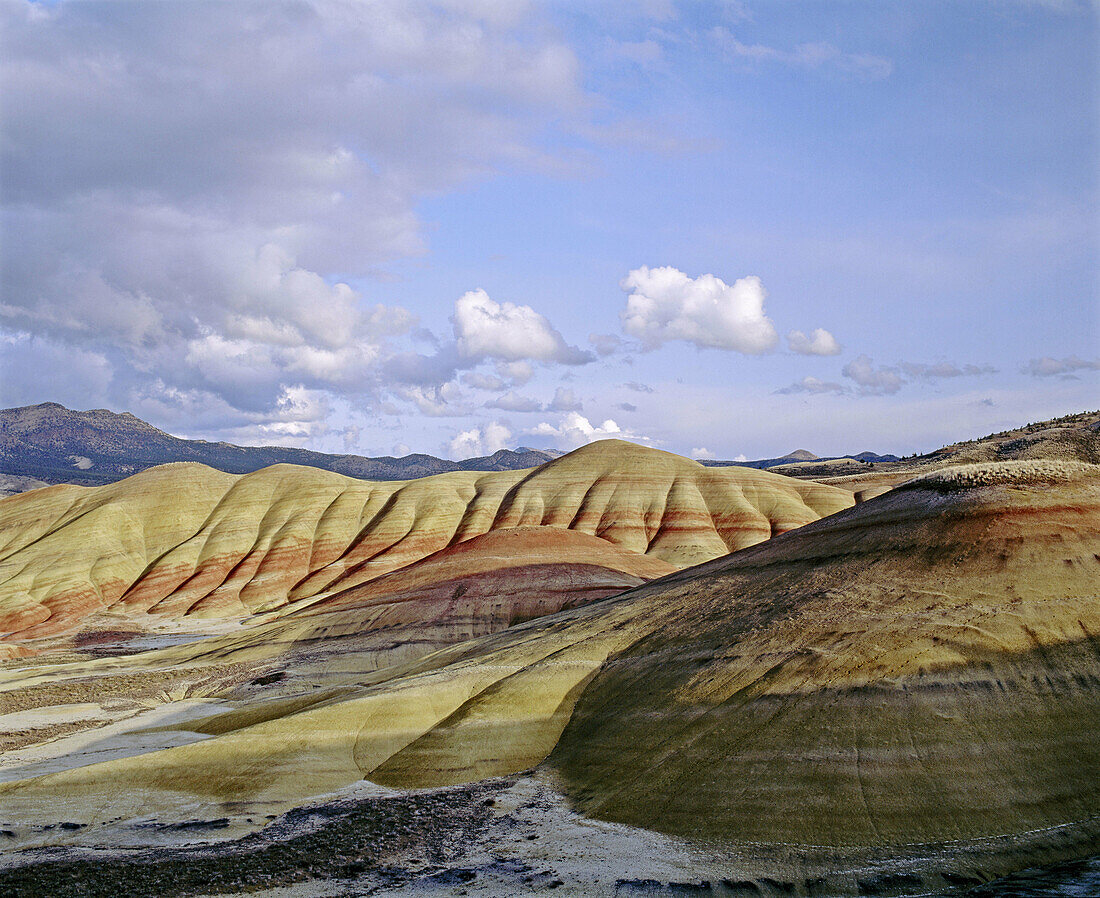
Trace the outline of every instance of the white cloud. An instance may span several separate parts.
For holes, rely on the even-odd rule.
[[[343,279],[362,278],[387,262],[425,251],[417,207],[422,198],[504,170],[558,170],[573,163],[552,137],[586,122],[591,110],[574,53],[552,32],[539,26],[539,10],[519,4],[314,1],[204,4],[200,13],[183,3],[38,4],[0,3],[5,120],[0,162],[4,175],[4,237],[0,249],[5,285],[0,322],[8,333],[25,333],[103,359],[108,371],[99,381],[119,405],[159,377],[165,387],[160,397],[210,394],[214,405],[249,428],[262,408],[279,424],[278,400],[287,385],[379,396],[385,384],[377,365],[391,354],[386,342],[415,323],[406,310],[373,308]],[[420,380],[425,390],[443,383],[437,374]]]
[[[463,383],[475,389],[486,391],[499,391],[504,389],[507,385],[505,379],[497,375],[474,371],[463,373],[461,379]]]
[[[932,364],[905,362],[899,363],[899,367],[907,376],[925,379],[939,379],[969,376],[978,376],[997,373],[998,369],[992,366],[968,364],[960,366],[952,362],[945,361]]]
[[[459,432],[447,445],[446,450],[452,459],[463,459],[489,455],[507,446],[512,437],[512,433],[506,425],[494,421],[482,426]]]
[[[739,279],[730,286],[710,273],[693,278],[672,267],[650,268],[643,266],[632,271],[621,282],[622,289],[630,293],[625,310],[620,315],[624,330],[630,335],[640,339],[647,348],[653,349],[668,341],[679,340],[692,343],[697,346],[730,350],[751,354],[767,352],[777,343],[778,336],[772,323],[764,313],[765,290],[759,278],[752,276]]]
[[[282,387],[271,408],[241,409],[231,404],[219,394],[200,387],[181,389],[157,378],[127,393],[125,406],[140,418],[166,421],[169,432],[185,438],[208,437],[215,432],[220,439],[243,445],[301,445],[303,441],[315,441],[333,432],[328,423],[332,414],[333,396],[327,391],[310,389],[299,384]]]
[[[381,372],[389,385],[412,385],[424,387],[436,387],[453,379],[461,362],[457,357],[453,345],[446,345],[430,356],[413,351],[395,352],[389,355],[381,365]]]
[[[1065,358],[1057,359],[1050,357],[1044,357],[1030,360],[1022,371],[1036,377],[1062,376],[1060,377],[1073,376],[1072,372],[1086,370],[1100,370],[1100,359],[1087,360],[1074,355]]]
[[[821,394],[832,393],[841,394],[849,392],[849,388],[839,383],[833,382],[828,382],[812,376],[806,376],[799,381],[775,391],[779,394],[795,394],[800,393]]]
[[[513,391],[509,391],[493,400],[485,403],[485,407],[515,412],[535,412],[540,411],[544,408],[541,403],[533,398],[520,395]]]
[[[650,394],[654,394],[656,392],[653,387],[643,383],[637,382],[628,382],[623,384],[624,387],[635,392]]]
[[[571,388],[558,387],[552,400],[547,406],[547,410],[551,411],[568,412],[572,411],[579,412],[583,410],[582,404]]]
[[[808,338],[802,331],[796,330],[790,331],[787,336],[789,346],[792,351],[799,354],[808,355],[829,356],[841,354],[842,348],[830,332],[821,328],[815,328]]]
[[[496,373],[513,386],[523,386],[532,379],[534,373],[532,365],[526,361],[517,361],[513,362],[498,362],[495,366]]]
[[[612,355],[621,348],[624,342],[621,338],[616,335],[610,334],[594,334],[589,334],[589,341],[592,345],[599,356],[605,356]]]
[[[613,419],[608,419],[597,425],[593,424],[584,416],[576,412],[570,412],[556,425],[543,421],[527,433],[534,435],[549,437],[555,440],[558,448],[573,449],[591,442],[607,438],[638,440],[645,439],[622,428]]]
[[[470,413],[474,410],[471,405],[462,401],[463,397],[460,389],[456,383],[452,381],[438,386],[395,385],[390,388],[394,395],[405,401],[413,404],[424,415],[430,417],[459,417]]]
[[[691,457],[695,459],[715,459],[715,454],[711,450],[704,447],[691,448]]]
[[[882,366],[875,368],[872,359],[865,354],[861,354],[842,369],[842,373],[856,383],[859,387],[859,392],[868,395],[892,394],[897,392],[904,383],[895,369]]]
[[[494,302],[484,290],[478,289],[466,293],[456,301],[452,320],[459,353],[468,359],[492,359],[508,362],[531,360],[573,365],[594,361],[595,355],[567,344],[562,336],[545,317],[529,306]]]
[[[952,362],[941,362],[933,364],[902,362],[896,367],[882,366],[876,367],[868,356],[860,355],[841,370],[844,376],[855,382],[861,395],[882,395],[896,393],[906,382],[901,375],[928,380],[986,375],[996,373],[997,369],[987,365],[982,366],[967,364],[960,366]],[[807,376],[798,381],[775,392],[779,394],[825,394],[829,393],[842,394],[851,392],[851,388],[840,383],[822,380],[812,376]]]
[[[343,427],[340,432],[342,440],[343,448],[346,453],[351,453],[359,448],[362,431],[362,427],[352,424]]]

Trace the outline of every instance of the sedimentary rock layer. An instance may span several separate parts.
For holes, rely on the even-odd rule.
[[[457,472],[406,482],[369,483],[314,469],[280,465],[239,477],[194,464],[165,465],[100,488],[60,486],[0,500],[0,634],[23,642],[65,631],[93,612],[107,610],[181,618],[238,617],[288,608],[354,588],[439,551],[488,532],[534,526],[571,530],[594,536],[620,549],[682,568],[755,543],[846,507],[854,501],[846,491],[747,469],[709,469],[677,456],[616,441],[603,441],[529,471]]]
[[[169,820],[203,805],[248,814],[273,813],[363,778],[394,787],[433,787],[539,767],[584,812],[601,818],[718,842],[834,846],[838,850],[1017,836],[1034,831],[1072,832],[1100,808],[1100,478],[1092,465],[1051,472],[1009,466],[920,481],[753,548],[668,576],[608,600],[533,620],[398,666],[360,675],[335,689],[260,702],[176,725],[208,737],[205,741],[18,781],[0,787],[0,805],[21,821],[38,821],[45,813],[80,822],[150,814]],[[309,616],[291,615],[270,625],[288,626]]]
[[[610,661],[585,691],[549,763],[588,814],[673,832],[734,840],[851,846],[970,839],[1080,823],[1100,809],[1100,479],[1097,466],[1011,463],[940,472],[766,545],[703,566],[632,594],[632,602],[663,608],[660,625]]]

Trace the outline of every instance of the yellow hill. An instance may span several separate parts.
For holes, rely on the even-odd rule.
[[[169,464],[101,488],[56,487],[0,500],[0,638],[22,642],[71,630],[89,615],[102,611],[157,615],[171,619],[244,616],[290,608],[367,583],[443,549],[491,531],[529,527],[567,529],[594,536],[621,549],[681,568],[755,543],[851,505],[849,492],[748,469],[712,469],[671,454],[618,441],[603,441],[529,471],[449,473],[407,482],[366,483],[312,468],[280,465],[238,477],[193,464]]]
[[[530,621],[399,666],[361,674],[334,689],[272,701],[247,701],[234,710],[176,725],[210,737],[200,742],[17,781],[0,787],[0,804],[20,819],[94,821],[147,814],[170,820],[204,806],[244,814],[273,813],[363,778],[394,787],[432,787],[540,767],[588,815],[732,845],[747,842],[850,849],[1055,834],[1061,841],[1097,837],[1091,819],[1100,803],[1100,477],[1095,465],[1043,466],[1023,464],[940,473],[748,550],[669,576],[611,599]]]

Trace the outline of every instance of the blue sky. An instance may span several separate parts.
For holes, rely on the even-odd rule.
[[[1100,221],[1097,207],[1100,47],[1097,7],[1085,3],[991,2],[314,3],[37,4],[2,2],[4,113],[0,402],[10,406],[42,401],[128,410],[181,435],[374,454],[419,450],[458,457],[521,444],[567,448],[604,436],[621,436],[696,457],[768,457],[802,446],[824,455],[869,449],[905,453],[1096,405],[1100,358]]]

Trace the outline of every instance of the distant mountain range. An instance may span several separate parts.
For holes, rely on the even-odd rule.
[[[243,447],[228,443],[180,439],[158,429],[128,412],[117,413],[107,410],[75,411],[53,402],[38,405],[0,410],[0,477],[0,490],[10,493],[46,484],[65,483],[97,485],[113,482],[156,465],[184,461],[198,462],[229,473],[248,473],[279,463],[306,465],[366,480],[403,480],[452,471],[469,470],[496,471],[536,467],[564,453],[529,448],[503,449],[491,455],[456,462],[424,454],[373,458],[354,455],[336,455],[289,447]]]
[[[453,471],[504,471],[535,467],[562,455],[561,451],[523,447],[499,450],[491,455],[455,461],[418,453],[399,457],[371,457],[331,454],[296,448],[270,446],[244,447],[229,443],[181,439],[160,430],[128,412],[118,413],[103,409],[78,411],[50,402],[37,405],[0,410],[0,496],[52,484],[67,483],[93,486],[113,482],[156,465],[183,461],[198,462],[229,473],[246,474],[280,462],[310,466],[365,480],[404,480]],[[763,469],[786,464],[827,461],[801,448],[783,457],[750,461],[703,460],[706,467],[739,466]],[[897,458],[867,452],[847,457],[869,462],[892,461]]]
[[[893,462],[900,461],[897,455],[881,455],[870,451],[866,451],[851,455],[839,456],[820,457],[805,449],[799,449],[781,457],[757,460],[745,461],[714,460],[708,459],[699,461],[706,466],[729,466],[733,465],[761,469],[769,469],[791,464],[820,463],[844,459],[870,463]]]

